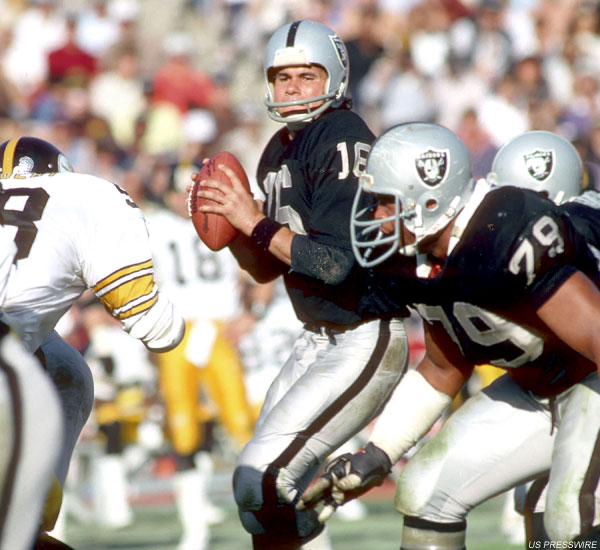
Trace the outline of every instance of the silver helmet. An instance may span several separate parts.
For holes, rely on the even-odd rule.
[[[345,44],[335,32],[323,24],[308,20],[300,20],[280,27],[272,36],[267,44],[264,62],[264,72],[267,88],[267,96],[265,102],[269,115],[274,121],[286,123],[308,122],[332,106],[336,107],[342,104],[347,93],[349,72],[349,61]],[[328,78],[324,94],[316,97],[285,102],[275,102],[272,88],[274,69],[290,66],[306,66],[314,64],[321,66],[327,72]],[[283,117],[278,112],[278,108],[297,105],[307,105],[307,112]],[[311,111],[307,104],[325,99],[323,104],[316,109]]]
[[[471,160],[466,146],[453,132],[438,124],[417,122],[397,125],[384,132],[374,143],[368,157],[365,172],[359,177],[359,187],[354,201],[351,219],[351,239],[354,253],[360,265],[368,267],[381,263],[395,252],[405,255],[415,255],[420,242],[442,230],[459,212],[472,194],[474,183],[471,173]],[[395,204],[393,215],[384,219],[373,219],[374,205],[382,197],[392,198]],[[402,236],[402,225],[415,236],[415,243],[408,245],[404,244]],[[393,234],[385,235],[380,228],[387,222],[395,224]],[[367,200],[364,194],[374,194],[376,200]]]
[[[497,153],[493,161],[491,171],[486,178],[492,185],[503,186],[508,185],[530,189],[544,193],[556,204],[560,204],[580,194],[583,188],[583,166],[582,161],[575,147],[566,139],[554,133],[546,131],[528,131],[514,138],[505,144]]]

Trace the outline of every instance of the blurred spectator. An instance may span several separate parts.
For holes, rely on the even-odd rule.
[[[402,49],[397,51],[388,50],[384,56],[374,63],[366,78],[361,82],[360,91],[364,107],[363,113],[372,130],[377,134],[394,125],[415,120],[426,121],[433,121],[436,114],[436,106],[434,102],[433,92],[429,82],[415,70],[411,58],[410,51]]]
[[[450,26],[450,16],[443,0],[427,0],[414,6],[410,13],[409,23],[410,31],[410,47],[412,62],[419,73],[432,78],[445,74],[447,67],[447,61],[450,54],[451,44],[448,30]]]
[[[571,140],[588,134],[592,131],[595,119],[600,115],[600,83],[598,75],[591,72],[575,70],[574,76],[573,95],[559,117],[559,124],[562,130]]]
[[[114,140],[120,147],[127,148],[134,144],[135,138],[136,122],[147,107],[143,81],[140,77],[139,64],[139,57],[137,51],[129,47],[124,47],[116,53],[113,66],[96,76],[90,83],[90,106],[92,113],[103,118],[108,122]]]
[[[460,123],[455,131],[465,144],[470,154],[472,162],[472,171],[474,178],[478,179],[486,176],[491,169],[492,162],[499,148],[492,141],[491,137],[481,126],[478,120],[476,111],[473,109],[469,109],[464,112]]]
[[[541,58],[534,56],[523,58],[517,61],[514,66],[513,72],[515,76],[520,95],[528,102],[536,100],[545,100],[549,98],[549,88],[542,70]]]
[[[574,11],[570,28],[570,32],[577,52],[578,57],[582,60],[580,68],[596,75],[600,74],[600,7],[597,1],[583,0],[578,3],[577,7]]]
[[[5,74],[17,87],[24,96],[28,96],[35,92],[38,87],[43,85],[48,75],[48,64],[47,57],[49,52],[63,44],[66,36],[66,20],[63,14],[59,11],[57,0],[30,0],[28,8],[17,17],[12,28],[12,39],[9,46],[3,53],[2,64]]]
[[[209,109],[216,104],[216,86],[210,75],[196,68],[191,59],[195,42],[189,33],[175,32],[166,37],[163,45],[167,59],[155,74],[152,83],[152,93],[150,107],[146,121],[146,129],[144,139],[144,149],[151,154],[161,154],[174,153],[183,143],[183,118],[190,109]]]
[[[499,147],[513,137],[530,129],[528,117],[527,106],[517,105],[518,91],[517,83],[514,74],[504,74],[496,86],[494,92],[485,97],[477,109],[477,114],[482,126],[490,135],[494,144]]]
[[[383,53],[383,48],[380,41],[381,37],[379,29],[379,14],[375,6],[367,5],[360,10],[360,23],[358,26],[358,35],[345,41],[351,68],[348,85],[350,94],[353,100],[354,109],[358,112],[361,112],[361,101],[359,84],[367,74],[373,62],[379,58]]]
[[[95,75],[97,68],[96,58],[78,46],[76,39],[76,30],[77,26],[75,16],[71,15],[66,18],[66,32],[65,41],[58,47],[49,51],[47,60],[48,66],[48,77],[51,82],[62,81],[66,81],[71,84],[82,85],[87,85],[90,79]]]
[[[485,80],[489,82],[495,81],[507,71],[512,61],[512,46],[511,39],[504,26],[504,13],[506,0],[482,0],[478,4],[473,17],[462,17],[453,24],[451,30],[451,43],[454,53],[460,60],[471,64],[476,72]]]
[[[117,41],[120,35],[120,29],[119,22],[116,18],[109,16],[107,8],[108,0],[92,0],[91,5],[83,7],[78,19],[76,39],[79,46],[92,55],[99,59],[103,59],[109,50]]]
[[[167,60],[156,72],[153,79],[153,90],[152,101],[154,105],[167,104],[174,106],[183,114],[191,108],[210,108],[215,100],[214,83],[210,75],[197,69],[194,65],[191,58],[194,48],[194,40],[191,34],[176,31],[165,38],[163,45]]]
[[[438,109],[437,118],[438,123],[455,131],[458,127],[466,110],[476,108],[488,93],[489,89],[488,83],[477,74],[470,65],[459,61],[454,55],[450,55],[447,64],[447,73],[440,75],[432,80],[432,88],[436,104]]]

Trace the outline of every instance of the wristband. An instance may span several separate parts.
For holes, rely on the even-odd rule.
[[[271,218],[265,217],[256,224],[252,231],[250,238],[253,241],[264,250],[268,251],[271,242],[274,236],[283,225]]]

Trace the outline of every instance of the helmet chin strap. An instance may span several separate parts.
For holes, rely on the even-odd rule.
[[[314,118],[313,118],[306,120],[290,121],[285,123],[285,124],[289,131],[294,132],[300,131],[304,128],[314,120]]]

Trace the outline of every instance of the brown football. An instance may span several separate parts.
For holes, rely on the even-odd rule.
[[[213,202],[208,199],[204,199],[197,196],[197,191],[202,182],[209,179],[231,185],[228,176],[217,167],[222,164],[233,170],[238,176],[245,187],[250,193],[250,186],[247,176],[243,167],[236,157],[232,153],[224,151],[216,154],[203,166],[199,174],[199,178],[192,185],[189,195],[189,211],[192,221],[197,233],[201,239],[211,250],[218,251],[230,244],[239,232],[228,222],[226,218],[218,214],[208,213],[203,213],[198,210],[199,206]]]

